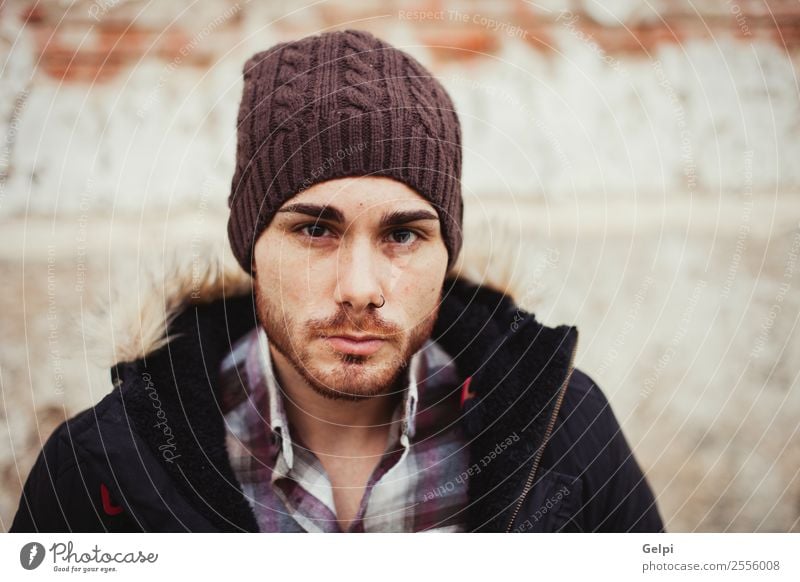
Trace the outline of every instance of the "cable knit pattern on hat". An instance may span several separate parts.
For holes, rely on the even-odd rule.
[[[360,34],[352,34],[344,37],[342,45],[343,53],[344,77],[345,85],[339,90],[340,102],[343,111],[353,114],[363,114],[373,109],[381,97],[381,92],[377,82],[381,78],[375,64],[377,56],[374,45],[370,43]]]
[[[272,124],[279,131],[286,131],[301,122],[302,113],[308,113],[312,111],[307,106],[310,99],[308,92],[308,79],[309,57],[308,53],[292,45],[288,45],[283,51],[277,77],[277,87],[275,91],[272,110],[273,115]]]
[[[251,274],[254,243],[283,203],[314,184],[339,177],[369,175],[387,176],[407,184],[437,208],[450,268],[455,263],[461,248],[463,209],[461,193],[461,130],[454,106],[443,86],[417,60],[365,31],[348,30],[326,33],[278,44],[249,58],[243,69],[244,87],[237,122],[237,158],[228,204],[231,212],[228,224],[229,240],[237,261]]]

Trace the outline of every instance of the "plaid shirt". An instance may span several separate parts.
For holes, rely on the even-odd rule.
[[[464,531],[467,497],[468,444],[460,426],[460,387],[452,358],[434,342],[430,340],[411,359],[408,385],[394,413],[384,454],[368,480],[357,514],[346,531],[352,532],[373,532]],[[261,532],[342,532],[336,514],[331,483],[319,459],[296,435],[291,435],[283,404],[283,396],[274,374],[266,334],[261,326],[257,326],[236,343],[221,365],[222,406],[227,430],[226,442],[232,467],[255,514]]]

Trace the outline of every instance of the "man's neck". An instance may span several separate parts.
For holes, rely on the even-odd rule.
[[[324,397],[314,390],[286,359],[283,355],[270,345],[274,371],[284,395],[283,400],[285,412],[293,433],[299,434],[304,443],[316,453],[333,455],[368,450],[382,451],[385,446],[393,414],[399,402],[403,399],[404,391],[390,390],[388,394],[354,401],[346,399],[334,400]],[[407,386],[408,367],[405,367],[399,386]]]

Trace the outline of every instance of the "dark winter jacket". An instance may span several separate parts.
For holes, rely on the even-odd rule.
[[[138,325],[125,344],[113,344],[112,391],[96,405],[60,425],[45,444],[27,480],[11,532],[112,531],[258,531],[257,522],[228,461],[223,420],[217,392],[218,365],[237,339],[256,325],[251,286],[236,270],[210,265],[198,275],[195,265],[169,275],[166,289],[155,285],[152,296],[167,301],[156,309],[147,305],[128,316]],[[547,327],[517,305],[508,290],[463,278],[448,278],[433,338],[455,359],[464,397],[462,421],[470,442],[471,464],[490,456],[492,461],[469,478],[468,530],[506,532],[576,531],[651,532],[664,531],[654,497],[600,387],[573,365],[579,332],[574,326]],[[521,437],[508,447],[497,447],[515,433]]]

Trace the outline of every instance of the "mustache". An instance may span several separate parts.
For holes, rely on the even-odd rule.
[[[358,318],[343,310],[339,310],[332,318],[321,320],[312,320],[307,323],[309,330],[315,334],[326,336],[351,335],[374,335],[383,338],[398,335],[401,331],[400,327],[383,319],[374,312]]]

